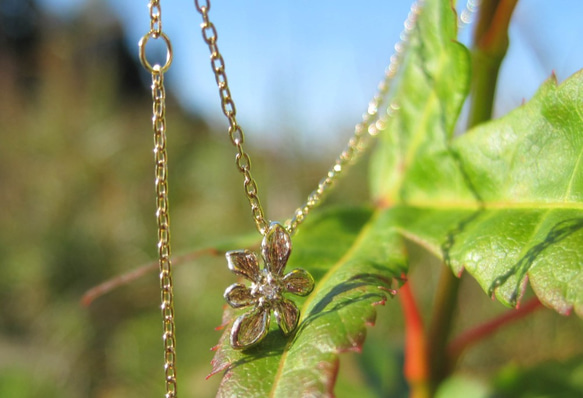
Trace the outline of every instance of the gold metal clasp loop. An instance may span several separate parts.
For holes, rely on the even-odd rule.
[[[139,42],[139,57],[142,64],[150,73],[165,73],[169,68],[171,64],[173,59],[173,55],[172,46],[170,40],[166,34],[162,31],[156,38],[156,33],[152,31],[142,37]],[[146,45],[150,38],[156,39],[160,38],[164,40],[166,47],[166,60],[164,66],[159,66],[159,64],[151,65],[146,56]]]
[[[201,2],[200,0],[194,0],[195,6],[198,12],[202,14],[204,9],[205,12],[208,12],[210,9],[211,5],[209,0],[205,0]],[[202,6],[201,4],[202,2]]]

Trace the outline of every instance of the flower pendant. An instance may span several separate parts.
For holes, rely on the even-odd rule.
[[[297,328],[300,314],[299,310],[293,302],[283,296],[284,292],[306,297],[313,289],[315,281],[308,272],[302,269],[295,269],[283,276],[283,272],[291,251],[291,239],[285,228],[280,223],[271,223],[269,228],[263,239],[261,246],[261,255],[265,266],[261,270],[256,254],[248,250],[228,251],[226,255],[229,269],[236,274],[241,276],[252,282],[250,288],[237,282],[226,289],[224,296],[228,304],[234,308],[253,307],[250,311],[236,319],[232,327],[230,335],[230,345],[236,349],[245,349],[258,343],[267,335],[272,310],[283,334],[287,336]]]

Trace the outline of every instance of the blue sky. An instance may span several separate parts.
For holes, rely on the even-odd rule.
[[[239,120],[249,139],[256,135],[258,140],[269,141],[282,134],[294,134],[308,146],[315,145],[321,147],[331,140],[344,141],[360,118],[373,94],[391,55],[411,3],[407,0],[369,0],[365,1],[321,0],[317,1],[299,0],[250,0],[226,1],[213,1],[210,15],[219,32],[219,47],[223,53],[232,94],[236,102]],[[500,115],[517,106],[525,99],[530,98],[538,86],[554,70],[561,81],[583,66],[583,25],[579,22],[583,13],[583,0],[522,0],[517,6],[510,31],[511,45],[501,71],[495,114]],[[186,107],[196,110],[210,121],[224,127],[226,123],[221,117],[218,95],[209,63],[209,53],[202,40],[199,27],[201,20],[192,0],[162,1],[163,27],[173,43],[175,58],[167,77],[168,89],[175,93]],[[147,0],[106,0],[124,25],[129,44],[137,46],[138,39],[149,29]],[[64,17],[74,15],[93,0],[37,0],[46,10]],[[469,28],[462,39],[468,41]]]

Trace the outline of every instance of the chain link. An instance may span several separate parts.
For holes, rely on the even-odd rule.
[[[377,135],[399,108],[398,104],[392,103],[387,107],[387,111],[379,116],[379,112],[388,94],[391,82],[398,72],[409,37],[416,24],[416,20],[422,7],[423,0],[419,0],[412,5],[398,43],[394,46],[395,52],[391,57],[383,79],[379,85],[377,92],[369,104],[367,111],[363,116],[361,122],[355,126],[354,133],[326,175],[319,183],[316,189],[309,194],[306,202],[295,211],[293,217],[285,222],[288,233],[293,234],[312,209],[320,204],[324,198],[331,190],[337,180],[349,167],[367,148],[371,137]],[[248,154],[243,150],[244,136],[243,132],[236,120],[236,108],[231,95],[225,70],[225,63],[217,45],[217,31],[213,23],[209,21],[210,0],[195,0],[196,9],[202,15],[203,21],[201,25],[203,39],[208,46],[211,54],[211,64],[219,90],[222,110],[229,122],[229,137],[237,148],[236,163],[239,170],[244,176],[244,182],[245,192],[249,200],[253,216],[260,233],[264,234],[268,224],[258,197],[257,185],[250,172],[251,163]],[[459,22],[460,27],[470,23],[473,15],[479,7],[480,0],[468,0]]]
[[[481,0],[467,0],[464,10],[460,13],[458,22],[458,26],[460,29],[472,23],[475,15],[481,4]]]
[[[259,198],[257,185],[251,173],[251,163],[249,155],[246,153],[243,146],[245,139],[243,131],[236,118],[236,107],[231,95],[225,70],[225,62],[219,50],[217,43],[218,38],[217,31],[214,25],[209,19],[210,1],[203,1],[195,0],[195,4],[196,8],[203,18],[203,23],[201,24],[202,36],[209,49],[210,53],[211,66],[214,73],[216,82],[218,86],[222,112],[227,119],[229,124],[228,133],[231,141],[237,150],[235,159],[236,167],[243,176],[244,187],[244,191],[250,205],[257,230],[264,236],[270,223],[265,219],[264,211]]]
[[[312,209],[320,204],[323,199],[331,190],[336,181],[367,147],[371,136],[375,136],[383,128],[387,121],[399,107],[395,104],[391,104],[386,113],[379,117],[379,111],[389,90],[390,83],[398,71],[404,49],[410,33],[414,26],[420,7],[417,2],[412,5],[411,10],[404,24],[405,28],[400,37],[400,42],[395,45],[395,51],[385,72],[384,78],[379,85],[377,94],[372,99],[360,123],[356,125],[353,136],[349,139],[348,143],[326,175],[319,183],[316,189],[309,194],[306,202],[295,211],[293,217],[285,222],[288,233],[293,234]],[[244,182],[245,192],[249,200],[257,228],[261,234],[265,233],[268,225],[258,195],[257,185],[250,172],[250,158],[243,148],[244,136],[243,132],[236,120],[236,108],[231,95],[225,70],[225,63],[217,45],[217,31],[213,23],[209,20],[210,0],[195,0],[195,7],[202,16],[203,22],[201,26],[202,36],[210,51],[211,64],[219,91],[222,110],[229,122],[229,136],[233,144],[237,147],[236,164],[239,170],[244,176]]]
[[[388,121],[398,109],[398,105],[394,102],[388,107],[387,112],[379,116],[379,112],[388,94],[391,82],[398,72],[410,33],[413,29],[418,15],[421,9],[420,3],[416,2],[411,7],[398,43],[394,46],[395,52],[391,57],[383,79],[378,86],[378,90],[368,105],[367,112],[363,114],[361,122],[355,126],[354,133],[343,150],[332,165],[327,174],[319,183],[316,189],[309,194],[306,202],[295,211],[293,217],[286,221],[286,227],[290,235],[294,233],[312,209],[318,206],[323,199],[331,190],[335,183],[368,147],[371,137],[376,136],[384,127]]]
[[[162,32],[161,8],[159,0],[151,0],[149,4],[150,18],[150,33],[153,38],[158,38]]]
[[[163,324],[165,386],[166,398],[177,398],[176,348],[173,295],[173,288],[170,237],[170,223],[168,194],[168,162],[166,146],[166,96],[164,82],[164,73],[169,67],[172,61],[172,50],[169,38],[162,31],[160,0],[151,0],[149,4],[151,24],[150,30],[139,42],[140,58],[143,65],[152,75],[152,90],[153,112],[152,123],[154,138],[155,182],[157,227],[160,288],[161,294],[161,309]],[[166,65],[155,64],[152,66],[146,58],[145,49],[147,43],[150,38],[155,39],[161,38],[165,41],[167,49]]]

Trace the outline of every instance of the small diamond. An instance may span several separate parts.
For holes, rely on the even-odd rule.
[[[280,287],[277,283],[277,281],[270,277],[271,275],[267,276],[269,277],[262,279],[262,283],[259,287],[259,291],[267,300],[271,301],[278,300],[280,296],[280,291],[281,291]]]

